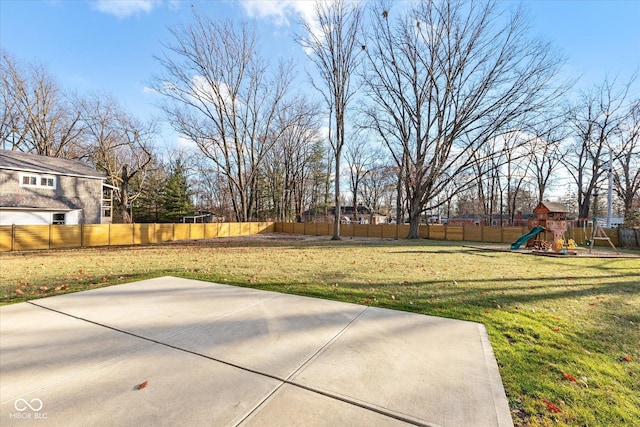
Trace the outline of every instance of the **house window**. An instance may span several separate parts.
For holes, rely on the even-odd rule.
[[[30,185],[33,186],[37,185],[37,177],[35,176],[23,176],[22,180],[22,184],[28,186]]]
[[[54,213],[53,215],[52,224],[55,225],[64,225],[65,223],[65,214],[63,213]]]
[[[113,188],[103,185],[102,192],[102,218],[108,220],[112,218],[113,208]]]
[[[46,187],[53,187],[54,185],[54,179],[49,177],[41,177],[40,180],[40,185]]]
[[[25,187],[32,187],[52,189],[56,189],[56,180],[54,176],[45,175],[25,174],[21,174],[20,182],[20,186]]]

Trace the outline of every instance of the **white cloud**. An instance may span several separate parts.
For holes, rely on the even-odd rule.
[[[198,151],[198,145],[192,140],[183,136],[179,135],[176,139],[176,143],[175,146],[181,151],[190,152],[194,153]]]
[[[142,90],[142,93],[146,95],[155,95],[159,93],[154,89],[147,86],[144,86]]]
[[[273,23],[278,26],[291,26],[291,19],[296,20],[301,19],[318,38],[322,39],[321,31],[316,16],[316,1],[310,0],[241,0],[241,4],[246,13],[249,17],[253,17],[261,19],[272,19]],[[306,54],[311,54],[311,48],[304,48]]]
[[[232,106],[233,98],[229,86],[221,82],[216,82],[215,86],[212,86],[203,76],[197,75],[192,78],[191,92],[193,97],[201,102],[210,103],[216,106],[224,105],[229,108]],[[240,105],[239,101],[236,98],[236,107]]]
[[[315,14],[315,2],[310,0],[241,0],[241,4],[248,16],[260,18],[271,18],[276,25],[291,25],[290,18],[301,18],[306,22],[313,22]]]
[[[150,13],[155,8],[161,4],[161,0],[97,0],[93,3],[93,7],[100,12],[110,14],[122,19],[126,18],[132,15],[140,13]]]

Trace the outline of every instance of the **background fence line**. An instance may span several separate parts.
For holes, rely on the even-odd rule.
[[[223,237],[233,237],[267,233],[284,233],[319,236],[332,236],[334,224],[326,223],[249,222],[245,223],[106,224],[58,225],[10,225],[0,226],[0,251],[15,251],[108,246],[136,245],[177,241],[190,241]],[[530,230],[526,227],[470,226],[456,226],[432,224],[420,226],[420,237],[436,240],[461,241],[492,243],[511,243]],[[363,224],[342,224],[341,229],[341,237],[366,237],[396,239],[405,239],[409,232],[409,224],[383,224],[379,225]],[[640,247],[640,229],[621,229],[605,229],[605,231],[615,246]],[[568,239],[572,239],[579,245],[586,246],[586,240],[590,237],[591,229],[572,228],[564,235]],[[595,246],[608,246],[608,242],[596,239]],[[548,231],[544,239],[550,240],[554,237]]]
[[[462,241],[492,243],[512,243],[531,229],[527,227],[501,226],[456,226],[436,224],[420,225],[419,231],[420,237],[435,240]],[[340,224],[340,235],[347,238],[352,237],[369,237],[403,239],[409,235],[409,224]],[[333,236],[333,223],[291,223],[275,222],[275,232],[295,234],[322,236]],[[590,238],[592,232],[591,228],[584,229],[580,228],[570,228],[565,234],[566,239],[572,239],[579,245],[586,245],[586,239]],[[617,247],[620,243],[619,235],[623,229],[604,229],[606,234]],[[608,242],[596,239],[595,246],[609,246]],[[553,233],[545,231],[545,240],[553,240]],[[623,242],[628,246],[635,246],[630,238]]]

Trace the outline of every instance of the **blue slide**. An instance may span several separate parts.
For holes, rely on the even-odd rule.
[[[541,226],[536,226],[527,233],[523,235],[519,238],[513,243],[511,245],[511,250],[515,250],[519,249],[521,245],[525,243],[532,238],[533,238],[539,234],[540,232],[545,231],[545,228]]]

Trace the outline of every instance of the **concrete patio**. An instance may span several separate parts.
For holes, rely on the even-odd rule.
[[[379,426],[396,425],[489,427],[513,425],[499,372],[484,326],[475,323],[171,277],[153,279],[0,307],[0,424],[22,426],[142,426],[146,425],[187,426]]]

